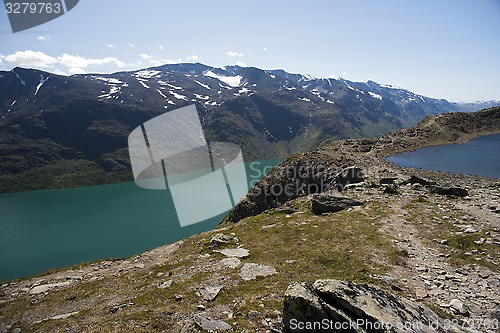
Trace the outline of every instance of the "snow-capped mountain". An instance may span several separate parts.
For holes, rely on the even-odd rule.
[[[288,73],[282,70],[266,70],[250,67],[230,66],[216,68],[197,63],[165,65],[136,71],[107,74],[94,74],[63,76],[36,70],[17,68],[7,72],[0,72],[0,180],[7,184],[15,175],[22,175],[26,179],[37,179],[40,173],[52,179],[61,178],[63,183],[78,185],[131,179],[127,148],[127,138],[130,131],[144,122],[162,113],[193,103],[197,105],[208,140],[234,142],[241,146],[246,159],[269,158],[312,149],[331,139],[380,135],[409,126],[413,126],[428,115],[445,112],[481,109],[485,104],[459,104],[418,95],[403,89],[373,82],[361,83],[344,80],[314,78],[306,75]],[[35,188],[54,185],[55,180],[43,185],[37,180],[31,182]]]

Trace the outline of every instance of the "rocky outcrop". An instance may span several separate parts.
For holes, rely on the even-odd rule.
[[[313,195],[309,204],[309,207],[312,213],[316,215],[329,212],[337,212],[348,208],[352,206],[358,206],[363,205],[363,203],[349,198],[330,194],[331,193],[322,193]]]
[[[389,332],[393,333],[430,332],[444,333],[449,332],[471,332],[444,320],[427,307],[396,296],[369,285],[335,280],[319,280],[313,283],[294,283],[290,284],[284,296],[284,324],[286,332],[292,333],[299,332],[321,333],[342,332]]]

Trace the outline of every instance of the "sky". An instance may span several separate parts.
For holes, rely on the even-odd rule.
[[[81,0],[76,7],[57,19],[25,31],[12,33],[5,9],[0,6],[0,70],[10,70],[17,66],[39,69],[65,75],[81,73],[110,73],[180,62],[198,62],[217,67],[234,64],[269,69],[278,69],[325,78],[343,78],[353,81],[373,80],[380,83],[396,85],[426,96],[454,101],[500,100],[500,0],[308,0],[252,0],[189,0],[181,1],[159,0]]]

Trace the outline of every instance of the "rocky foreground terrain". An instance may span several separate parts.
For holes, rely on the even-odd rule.
[[[340,332],[498,332],[500,316],[500,180],[397,167],[383,159],[390,154],[435,144],[458,143],[481,134],[500,133],[500,107],[470,114],[446,114],[426,119],[416,127],[379,138],[335,141],[315,151],[292,156],[276,167],[250,191],[217,229],[128,258],[84,264],[24,280],[5,282],[0,287],[0,332],[202,332],[211,331],[244,332],[334,332],[336,326],[308,328],[306,322],[357,323],[361,326],[340,326]]]

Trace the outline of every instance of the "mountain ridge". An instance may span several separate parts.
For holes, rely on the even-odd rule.
[[[63,76],[37,70],[18,68],[0,74],[0,179],[3,185],[2,192],[99,184],[132,180],[127,145],[127,137],[131,130],[157,115],[190,104],[196,104],[208,141],[226,141],[236,143],[241,147],[246,160],[275,158],[313,149],[335,139],[378,136],[413,125],[428,115],[461,110],[459,105],[414,94],[406,90],[383,86],[372,81],[361,83],[331,79],[318,79],[281,70],[264,70],[253,67],[228,66],[217,68],[198,63],[165,65],[127,72],[108,74],[86,74]]]

